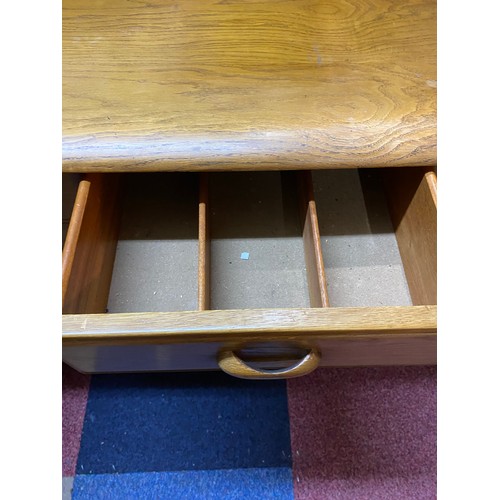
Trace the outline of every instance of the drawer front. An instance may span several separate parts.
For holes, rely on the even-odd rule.
[[[181,371],[214,370],[220,369],[218,358],[222,350],[235,349],[230,342],[205,342],[194,344],[143,344],[135,346],[97,345],[71,346],[63,347],[63,357],[66,363],[83,373],[141,372],[152,371]],[[342,337],[313,341],[320,353],[320,366],[326,367],[343,366],[430,365],[436,364],[436,335],[431,333],[425,334],[368,336],[361,338]],[[298,360],[282,354],[278,346],[271,357],[267,351],[258,358],[253,358],[251,364],[263,370],[274,369],[278,370],[291,365]],[[274,342],[270,339],[269,344],[272,348]]]
[[[298,362],[312,349],[318,351],[319,366],[342,366],[408,364],[432,364],[436,362],[436,306],[414,306],[410,307],[300,309],[284,310],[211,311],[194,312],[99,315],[69,315],[63,318],[63,355],[66,362],[82,372],[166,371],[171,370],[210,370],[220,368],[220,353],[231,352],[258,369],[281,369]]]

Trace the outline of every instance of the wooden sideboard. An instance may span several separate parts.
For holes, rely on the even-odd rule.
[[[278,378],[304,375],[319,366],[436,363],[436,3],[428,0],[392,1],[193,1],[63,0],[63,198],[68,208],[63,253],[63,360],[83,373],[218,369],[245,378]],[[358,265],[359,279],[347,285],[349,299],[339,300],[338,245],[344,245],[345,259]],[[395,292],[402,286],[391,266],[404,268],[406,299],[373,299],[380,287]],[[154,294],[158,299],[134,306],[134,293]],[[248,263],[235,250],[253,248]],[[374,290],[371,301],[356,300],[369,288]],[[360,213],[372,221],[363,225]]]

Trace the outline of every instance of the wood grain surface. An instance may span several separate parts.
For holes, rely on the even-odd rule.
[[[94,313],[102,313],[106,311],[119,230],[120,214],[120,176],[115,174],[106,175],[98,174],[87,174],[84,180],[90,184],[80,230],[77,238],[74,258],[63,303],[63,314]]]
[[[199,193],[198,216],[198,224],[199,228],[198,235],[198,243],[199,247],[198,256],[198,310],[205,310],[210,309],[210,271],[211,267],[210,258],[209,214],[209,181],[208,174],[202,172],[199,179]]]
[[[286,309],[125,314],[91,315],[63,315],[63,360],[80,371],[90,373],[179,370],[219,370],[218,357],[223,351],[249,349],[253,352],[252,366],[278,368],[297,361],[297,356],[291,357],[290,348],[310,349],[315,347],[321,355],[320,366],[351,366],[436,364],[436,306],[411,306],[406,307]]]
[[[437,176],[435,172],[436,171],[430,170],[426,172],[425,176],[427,184],[433,200],[434,204],[437,210]]]
[[[437,186],[434,172],[427,172],[423,169],[391,169],[384,172],[384,178],[388,203],[411,297],[414,305],[437,304]]]
[[[254,170],[436,165],[436,0],[275,0],[147,0],[63,0],[63,171]]]
[[[330,307],[329,301],[325,269],[324,265],[318,219],[311,172],[310,171],[298,172],[299,209],[303,226],[303,241],[310,302],[310,307]]]
[[[78,243],[79,235],[84,215],[90,187],[90,182],[84,180],[79,183],[77,192],[65,240],[62,253],[62,304],[64,305],[69,280],[71,273],[75,255]]]
[[[305,341],[339,335],[356,336],[384,334],[436,334],[436,306],[402,306],[396,307],[282,309],[262,309],[226,310],[150,313],[90,314],[63,315],[63,345],[109,344],[124,345],[131,344],[224,341],[232,341],[236,342],[278,340],[295,341]]]

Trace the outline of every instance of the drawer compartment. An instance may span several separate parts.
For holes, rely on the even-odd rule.
[[[254,172],[242,174],[234,173],[215,173],[210,176],[209,193],[210,197],[211,267],[210,308],[216,310],[225,309],[310,307],[303,239],[299,210],[297,177],[293,174],[274,172]]]
[[[388,199],[385,195],[383,179],[379,172],[367,170],[361,171],[345,170],[341,171],[318,171],[313,174],[315,193],[328,293],[332,306],[345,307],[408,306],[413,304],[405,273],[405,269],[398,246],[398,241],[389,212]],[[407,265],[410,270],[413,264],[407,261]]]
[[[198,174],[171,174],[167,176],[154,173],[148,175],[134,174],[122,177],[122,212],[116,254],[107,307],[109,313],[197,310],[198,212]]]
[[[224,365],[227,352],[233,363],[276,369],[299,363],[304,353],[317,352],[316,361],[325,366],[434,363],[436,334],[436,203],[434,174],[419,168],[378,170],[347,170],[284,172],[93,174],[81,179],[63,251],[63,359],[83,372],[215,369]]]

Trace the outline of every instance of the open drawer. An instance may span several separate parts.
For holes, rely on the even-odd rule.
[[[279,378],[301,376],[320,366],[431,364],[436,362],[436,178],[434,172],[415,167],[357,170],[185,173],[97,173],[80,177],[65,173],[65,199],[74,199],[63,251],[63,361],[84,373],[222,369],[232,375],[249,378]]]

